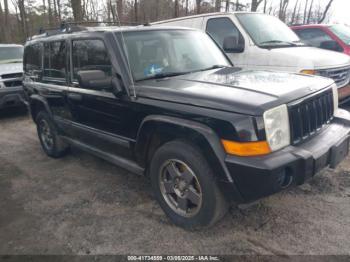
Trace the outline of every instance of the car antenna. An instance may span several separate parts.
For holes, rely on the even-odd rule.
[[[118,12],[116,12],[116,15],[120,29],[121,36],[123,48],[125,53],[127,65],[132,86],[134,98],[136,98],[136,95],[135,84],[131,68],[129,60],[128,53],[126,47],[126,42],[124,36],[123,31],[121,27],[122,27]]]

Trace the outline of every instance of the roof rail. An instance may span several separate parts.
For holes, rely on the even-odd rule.
[[[140,23],[134,22],[122,21],[119,23],[120,22],[101,21],[87,21],[75,22],[71,22],[63,21],[59,27],[51,28],[45,28],[41,27],[39,30],[39,34],[28,38],[28,41],[39,38],[55,35],[83,31],[87,30],[88,26],[82,26],[85,25],[101,25],[101,24],[105,25],[122,26],[126,25],[133,26],[140,25]]]

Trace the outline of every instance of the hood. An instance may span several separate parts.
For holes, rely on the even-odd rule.
[[[3,75],[17,73],[23,73],[23,64],[21,63],[11,63],[7,64],[0,64],[0,76]]]
[[[262,115],[266,110],[282,104],[288,103],[317,92],[328,87],[334,83],[332,80],[320,77],[269,71],[243,71],[236,68],[222,68],[224,69],[214,70],[157,80],[149,80],[140,82],[137,87],[137,94],[141,97],[146,97],[151,99],[164,100],[183,104],[187,104],[232,112],[236,112],[249,115]]]
[[[346,66],[350,66],[350,57],[344,54],[337,52],[322,49],[313,47],[291,47],[287,48],[278,48],[270,49],[269,51],[275,54],[273,57],[281,57],[281,65],[287,62],[286,66],[297,63],[300,68],[307,69],[325,69],[341,67]]]

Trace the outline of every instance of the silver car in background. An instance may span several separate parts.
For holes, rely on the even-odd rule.
[[[0,44],[0,109],[10,107],[23,106],[23,89],[22,85],[23,73],[23,46],[19,45],[9,44]]]

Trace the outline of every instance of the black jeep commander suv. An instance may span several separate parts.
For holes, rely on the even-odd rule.
[[[143,26],[139,27],[98,27],[94,28],[70,27],[64,31],[50,32],[34,37],[26,43],[24,60],[25,76],[24,84],[28,105],[37,128],[40,141],[46,154],[55,158],[63,156],[71,146],[78,147],[137,174],[144,174],[150,177],[155,196],[163,210],[175,224],[190,229],[205,227],[212,225],[225,214],[228,202],[246,203],[271,194],[295,184],[300,184],[327,166],[333,168],[348,155],[349,141],[350,117],[348,112],[338,109],[337,89],[333,81],[325,78],[295,74],[260,71],[243,71],[233,66],[221,50],[205,33],[190,29]],[[232,43],[227,38],[224,44],[229,48]]]

